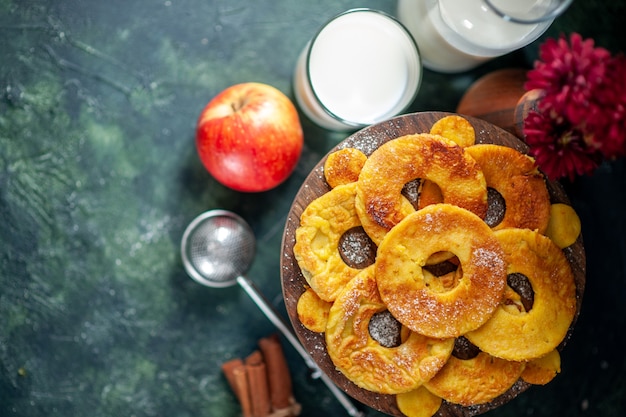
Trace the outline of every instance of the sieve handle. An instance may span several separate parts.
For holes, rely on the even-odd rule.
[[[364,417],[363,413],[357,409],[347,397],[321,369],[317,365],[309,354],[299,342],[293,332],[278,315],[259,291],[250,280],[243,276],[237,276],[237,282],[245,291],[270,321],[276,326],[295,349],[302,357],[307,365],[324,383],[331,392],[347,411],[350,416],[355,417]]]

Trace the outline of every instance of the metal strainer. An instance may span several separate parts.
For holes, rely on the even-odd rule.
[[[204,213],[195,218],[188,226],[182,238],[182,256],[184,265],[187,272],[193,279],[201,284],[212,287],[228,287],[236,284],[237,277],[244,274],[250,266],[255,256],[255,239],[252,231],[246,222],[234,213],[223,210],[212,210]]]
[[[205,286],[223,288],[238,284],[242,287],[264,314],[280,331],[302,357],[315,376],[320,378],[352,417],[364,416],[350,401],[328,376],[322,372],[298,340],[293,332],[273,309],[249,279],[244,276],[254,259],[256,245],[253,231],[243,218],[234,213],[224,210],[210,210],[196,217],[187,227],[182,237],[181,248],[182,259],[185,269],[192,279]]]

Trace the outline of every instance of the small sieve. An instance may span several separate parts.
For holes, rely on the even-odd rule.
[[[182,237],[181,252],[184,268],[191,278],[205,286],[221,288],[239,284],[271,322],[276,326],[304,360],[315,376],[320,378],[347,411],[349,415],[355,417],[364,415],[350,401],[328,376],[321,371],[308,353],[299,342],[293,332],[279,316],[250,280],[244,275],[248,270],[255,256],[256,246],[254,233],[244,219],[232,212],[225,210],[210,210],[196,217],[187,227]]]
[[[183,263],[188,274],[199,283],[211,287],[228,287],[236,284],[238,276],[242,275],[248,270],[255,256],[255,239],[252,231],[247,223],[236,214],[223,210],[212,210],[204,213],[195,218],[186,229],[182,239],[182,255]]]

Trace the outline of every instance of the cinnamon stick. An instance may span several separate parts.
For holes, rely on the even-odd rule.
[[[236,381],[235,383],[234,369],[243,366],[243,362],[240,358],[236,358],[226,362],[222,364],[222,370],[231,388],[236,395],[238,395]]]
[[[248,384],[250,388],[250,396],[252,404],[252,413],[253,417],[266,417],[270,415],[271,411],[271,404],[266,364],[264,363],[262,354],[259,351],[255,351],[245,359],[246,374],[248,378]]]
[[[243,417],[253,417],[252,412],[252,408],[250,390],[246,373],[246,367],[241,359],[237,358],[226,362],[222,365],[222,370],[227,380],[239,402],[242,410]]]
[[[250,386],[249,387],[247,372],[245,365],[243,365],[234,369],[234,374],[236,382],[240,395],[238,396],[242,411],[243,417],[253,417],[252,402]]]
[[[273,410],[281,410],[290,407],[293,397],[291,376],[278,335],[276,334],[260,339],[258,343],[264,358],[267,368],[271,402]]]

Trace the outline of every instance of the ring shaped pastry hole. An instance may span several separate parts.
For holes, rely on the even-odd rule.
[[[368,326],[370,337],[382,346],[386,348],[392,348],[400,346],[402,339],[401,333],[402,327],[401,323],[396,320],[388,310],[384,310],[373,315],[370,320]]]
[[[507,274],[507,284],[515,294],[508,293],[505,302],[505,307],[508,311],[516,313],[528,312],[532,309],[534,302],[534,291],[530,282],[524,274],[518,273]]]
[[[469,360],[475,358],[480,353],[480,349],[473,344],[466,338],[464,336],[460,336],[455,339],[454,347],[451,355],[461,360]]]
[[[443,196],[441,192],[441,188],[433,182],[422,178],[417,178],[406,183],[401,190],[401,195],[406,198],[415,210],[418,210],[426,206],[443,202]]]
[[[420,191],[421,180],[422,179],[418,178],[413,180],[406,183],[402,189],[401,193],[412,205],[417,211],[418,207],[418,203]]]
[[[375,262],[377,247],[375,243],[369,237],[361,226],[348,229],[341,237],[339,241],[338,251],[343,261],[350,267],[357,269],[363,269],[371,265]]]
[[[501,194],[496,190],[492,188],[488,187],[487,191],[488,205],[487,212],[484,221],[491,227],[495,227],[503,221],[506,209],[506,204],[505,200]]]
[[[434,263],[427,262],[429,263],[422,268],[426,269],[429,272],[436,277],[440,277],[456,271],[460,268],[458,260],[455,256],[450,254],[452,257],[449,259],[440,262]],[[446,254],[442,252],[439,252],[430,256],[429,260],[436,259],[440,257],[446,257]]]
[[[438,293],[444,293],[451,290],[457,286],[462,276],[462,269],[457,257],[448,252],[437,252],[429,257],[427,264],[423,267],[424,275],[424,281],[429,290]]]

